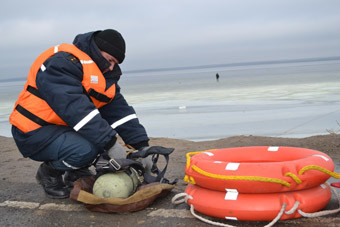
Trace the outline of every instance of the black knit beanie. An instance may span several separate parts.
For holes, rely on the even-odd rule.
[[[112,29],[108,29],[99,32],[94,35],[94,40],[99,49],[106,52],[116,58],[119,62],[120,63],[122,63],[125,57],[125,52],[126,48],[125,46],[125,42],[122,36],[118,31]]]

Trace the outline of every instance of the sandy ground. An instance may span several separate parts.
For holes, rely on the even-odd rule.
[[[171,156],[171,160],[168,169],[167,175],[169,178],[174,177],[181,179],[184,177],[184,167],[186,160],[185,155],[187,152],[200,151],[209,149],[234,147],[257,146],[287,146],[308,148],[318,150],[327,154],[331,157],[336,165],[340,165],[340,135],[336,134],[331,134],[302,138],[282,138],[270,137],[248,136],[236,136],[217,140],[209,141],[194,142],[185,140],[164,138],[151,138],[150,145],[160,145],[166,147],[172,147],[176,149]],[[12,138],[2,137],[0,136],[0,157],[1,166],[0,179],[7,179],[9,175],[20,173],[18,176],[20,181],[25,182],[35,182],[34,176],[39,163],[23,157],[18,151],[14,141]],[[23,167],[26,171],[21,171]]]
[[[186,184],[183,180],[184,174],[184,168],[186,161],[185,154],[188,152],[199,151],[216,148],[238,147],[251,146],[287,146],[308,148],[318,150],[327,154],[331,157],[336,165],[340,167],[340,135],[336,134],[330,134],[326,135],[322,135],[305,138],[281,138],[250,136],[237,136],[211,141],[207,141],[195,142],[177,139],[161,138],[151,138],[150,144],[176,148],[171,157],[166,177],[171,180],[177,178],[180,180],[176,188],[176,192],[180,192],[185,190]],[[26,158],[23,158],[17,149],[15,143],[12,138],[0,137],[0,180],[3,182],[8,182],[35,183],[35,174],[39,163]],[[330,223],[326,226],[340,226],[340,213],[322,219],[325,227],[325,223]],[[307,219],[312,223],[320,219],[315,218],[311,219]],[[308,225],[309,221],[303,221],[303,223]],[[299,224],[298,219],[295,224]],[[287,222],[291,224],[293,222]]]

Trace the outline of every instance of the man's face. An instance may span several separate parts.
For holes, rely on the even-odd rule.
[[[119,63],[117,59],[111,55],[104,51],[101,51],[100,49],[100,51],[102,55],[110,64],[110,66],[106,69],[103,71],[103,74],[109,71],[112,71],[114,67],[114,65]]]

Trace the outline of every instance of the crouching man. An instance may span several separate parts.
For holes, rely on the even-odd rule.
[[[76,179],[93,174],[88,168],[101,153],[112,153],[125,159],[125,150],[117,143],[117,134],[121,137],[127,145],[137,150],[144,149],[149,146],[149,139],[144,128],[139,122],[133,107],[129,106],[121,93],[117,83],[122,73],[119,65],[125,59],[125,41],[120,33],[112,29],[107,30],[91,32],[77,35],[74,40],[73,44],[62,44],[52,47],[40,55],[31,66],[24,89],[20,94],[10,117],[10,122],[12,126],[12,134],[18,148],[22,155],[36,161],[42,162],[37,172],[36,177],[41,184],[47,196],[51,198],[67,198],[70,194],[70,187]]]

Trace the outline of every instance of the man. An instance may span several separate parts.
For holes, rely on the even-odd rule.
[[[216,79],[218,83],[219,81],[219,77],[220,77],[218,73],[216,73]]]
[[[120,88],[117,83],[121,75],[121,71],[118,64],[122,63],[125,57],[125,42],[120,33],[115,30],[109,30],[91,32],[77,35],[74,40],[73,44],[63,44],[50,48],[39,56],[31,67],[25,87],[20,94],[10,118],[13,137],[19,150],[24,157],[28,157],[33,160],[43,162],[38,169],[36,177],[39,183],[41,183],[47,196],[51,198],[68,198],[70,191],[68,186],[72,186],[74,181],[80,177],[92,174],[88,168],[98,155],[104,152],[110,153],[117,158],[126,158],[125,150],[117,143],[117,133],[124,140],[125,144],[137,150],[147,147],[149,139],[144,128],[139,122],[134,110],[126,101],[120,92]]]

